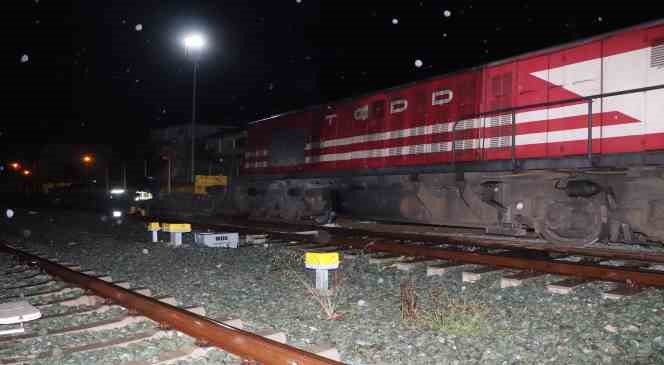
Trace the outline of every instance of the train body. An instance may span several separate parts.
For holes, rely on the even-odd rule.
[[[603,237],[625,241],[644,239],[664,241],[664,21],[659,21],[382,91],[256,121],[250,125],[241,178],[232,186],[233,210],[262,218],[327,222],[337,211],[368,218],[457,226],[482,227],[495,234],[521,235],[531,228],[553,242],[588,243]]]

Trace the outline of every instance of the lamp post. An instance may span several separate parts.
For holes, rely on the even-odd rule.
[[[88,184],[89,176],[89,170],[95,161],[95,159],[93,155],[88,154],[84,154],[81,158],[81,159],[83,163],[86,167],[85,168],[86,184]],[[108,166],[109,165],[105,164],[105,171],[104,169],[105,177],[105,191],[109,191],[109,185]]]
[[[191,57],[193,62],[193,75],[192,98],[191,138],[191,181],[193,184],[195,177],[195,134],[196,112],[196,102],[197,80],[198,64],[201,53],[205,49],[207,42],[205,36],[200,33],[190,33],[183,38],[183,42],[187,56]]]

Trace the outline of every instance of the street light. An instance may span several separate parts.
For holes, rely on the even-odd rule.
[[[16,162],[12,162],[14,163],[11,163],[11,167],[16,171],[18,171],[19,170],[21,166],[20,163]]]
[[[93,155],[89,154],[85,154],[81,156],[81,160],[86,167],[85,172],[86,184],[88,183],[89,177],[89,171],[88,167],[89,167],[95,162],[95,158]],[[109,189],[109,184],[108,167],[106,162],[104,169],[105,179],[105,186],[107,192]]]
[[[201,53],[206,48],[207,44],[206,37],[202,34],[197,32],[186,34],[183,39],[183,43],[187,55],[191,57],[193,61],[193,71],[192,106],[191,137],[191,181],[193,184],[195,177],[195,132],[196,110],[196,96],[197,76],[198,64]]]

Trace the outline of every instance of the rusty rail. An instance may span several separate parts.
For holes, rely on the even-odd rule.
[[[382,232],[373,230],[337,227],[322,227],[313,225],[248,221],[241,222],[237,221],[231,221],[227,223],[208,223],[188,221],[182,218],[168,217],[143,217],[144,221],[187,222],[195,226],[203,228],[233,230],[248,233],[260,231],[270,232],[275,237],[297,240],[303,237],[286,233],[284,237],[281,232],[275,232],[289,229],[306,230],[324,230],[334,234],[339,234],[343,236],[366,236],[378,239],[403,240],[428,242],[451,245],[483,247],[485,248],[568,254],[601,258],[643,261],[664,264],[664,254],[658,253],[620,250],[605,248],[593,248],[571,245],[554,245],[546,243],[519,243],[502,239],[482,238],[483,239],[462,237],[447,233],[426,234],[422,233],[394,232]],[[249,224],[254,228],[246,228]]]
[[[379,242],[344,242],[334,243],[342,247],[361,248],[369,251],[395,253],[407,256],[436,258],[459,262],[513,269],[529,270],[538,272],[606,281],[629,283],[636,286],[645,286],[664,287],[664,273],[660,272],[621,267],[616,267],[597,264],[568,262],[548,259],[537,259],[506,255],[495,255],[483,253],[460,251],[428,247],[421,247],[411,244],[400,244]]]
[[[590,279],[626,283],[637,286],[643,286],[664,287],[664,272],[621,267],[616,267],[598,264],[567,262],[558,260],[521,257],[514,253],[502,254],[491,254],[465,251],[454,249],[435,248],[430,246],[419,246],[415,244],[408,244],[388,243],[383,241],[394,238],[382,238],[380,232],[372,232],[377,238],[373,240],[361,239],[333,239],[328,243],[332,246],[363,249],[368,251],[392,253],[406,256],[435,258],[464,263],[491,266],[502,268],[526,270],[565,276],[571,276]],[[241,227],[234,225],[227,225],[243,233],[268,233],[274,238],[290,240],[303,240],[311,238],[303,235],[261,228]],[[435,242],[453,244],[460,243],[449,237],[434,237],[427,235],[419,235],[417,239],[408,234],[394,234],[394,236],[404,239],[419,240],[429,242]],[[224,227],[224,225],[203,224],[191,223],[201,227]],[[362,231],[349,230],[359,235],[366,232]],[[464,240],[463,244],[467,245],[470,243]],[[514,250],[518,247],[509,247]]]
[[[158,301],[154,299],[66,268],[62,266],[4,244],[0,242],[0,251],[15,255],[34,263],[50,274],[84,289],[88,289],[100,296],[113,301],[126,308],[135,310],[142,315],[168,327],[179,331],[245,359],[263,364],[296,365],[330,365],[342,363],[325,358],[233,327],[170,305]]]

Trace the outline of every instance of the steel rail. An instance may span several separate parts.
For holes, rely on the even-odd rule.
[[[625,283],[636,286],[653,287],[664,287],[664,272],[623,267],[619,267],[587,263],[568,262],[559,260],[521,257],[513,253],[492,254],[441,248],[436,248],[429,246],[419,246],[415,244],[403,244],[382,242],[388,238],[381,238],[379,234],[375,239],[331,239],[328,245],[343,248],[355,248],[375,252],[381,252],[399,254],[404,256],[434,258],[463,263],[491,266],[500,268],[526,270],[565,276],[571,276],[595,280]],[[274,230],[243,227],[240,232],[247,233],[266,233],[274,238],[299,241],[311,238],[295,233],[282,232]],[[220,226],[203,224],[198,226]]]
[[[664,287],[664,273],[650,270],[642,270],[631,268],[609,266],[597,264],[568,262],[549,259],[526,258],[510,255],[495,255],[483,253],[459,251],[446,249],[427,247],[417,247],[419,245],[387,243],[378,241],[368,243],[364,242],[340,242],[335,244],[342,247],[359,248],[369,251],[391,253],[417,257],[438,258],[458,262],[513,269],[528,270],[545,273],[606,281],[626,283],[636,286],[643,286]]]
[[[489,248],[538,252],[547,252],[613,259],[644,261],[655,263],[664,263],[664,254],[659,253],[619,250],[603,248],[593,248],[571,245],[556,245],[532,243],[517,243],[501,239],[481,238],[465,238],[447,233],[426,234],[420,233],[396,232],[382,232],[373,230],[337,227],[323,227],[311,225],[300,224],[248,221],[244,222],[232,221],[225,223],[213,223],[195,222],[184,219],[172,217],[142,217],[144,221],[162,221],[185,222],[202,228],[235,230],[246,233],[250,233],[263,230],[276,237],[287,229],[312,230],[322,230],[346,236],[367,236],[378,239],[419,241],[462,246],[472,246]],[[302,235],[296,236],[287,233],[284,239],[302,239]],[[251,224],[253,228],[245,228]]]
[[[168,327],[179,331],[245,359],[263,364],[296,365],[338,365],[342,363],[268,339],[167,304],[109,283],[67,268],[29,253],[19,250],[4,243],[0,243],[0,251],[23,258],[37,265],[49,274],[93,292],[98,295],[113,301],[126,308],[135,310],[142,315]]]

